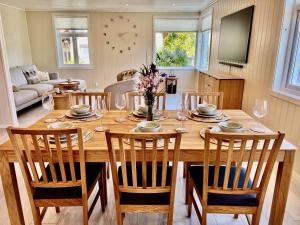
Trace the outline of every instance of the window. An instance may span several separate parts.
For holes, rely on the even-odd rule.
[[[273,84],[273,90],[277,93],[296,99],[300,99],[300,35],[300,4],[296,1],[286,1],[285,12],[282,29],[278,52],[276,68],[275,69],[275,78]]]
[[[209,66],[210,45],[211,37],[211,29],[212,15],[210,14],[202,17],[201,16],[200,29],[198,36],[199,36],[198,41],[198,52],[197,56],[198,56],[197,64],[197,68],[200,70],[208,70]]]
[[[197,39],[198,18],[179,18],[154,18],[154,37],[155,47],[154,51],[155,53],[154,57],[156,64],[160,67],[183,68],[193,68],[195,65],[195,59]]]
[[[90,60],[89,44],[88,35],[88,17],[55,17],[54,20],[56,37],[57,53],[57,58],[59,67],[80,67],[78,68],[85,67],[89,67],[91,63]]]

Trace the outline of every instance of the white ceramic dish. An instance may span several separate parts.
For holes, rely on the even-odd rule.
[[[72,128],[74,127],[73,123],[69,122],[54,122],[56,123],[52,123],[47,126],[48,129],[67,129]]]
[[[238,123],[230,121],[226,121],[219,123],[219,128],[224,132],[240,133],[241,132],[244,130],[242,125]]]
[[[156,122],[152,121],[143,121],[139,123],[138,122],[137,126],[141,132],[158,132],[160,129],[160,124]]]
[[[210,104],[200,104],[197,109],[198,112],[204,114],[211,114],[215,112],[216,112],[217,108],[216,105]]]
[[[83,114],[78,115],[74,114],[73,114],[71,110],[68,110],[65,114],[65,116],[70,118],[79,119],[89,118],[95,115],[95,112],[93,111],[91,111],[91,113],[81,115]]]
[[[193,110],[191,113],[196,116],[198,117],[207,118],[214,118],[222,115],[222,113],[217,111],[214,112],[209,114],[201,113],[200,114],[197,110]]]
[[[79,114],[85,114],[90,111],[90,106],[85,104],[80,104],[82,105],[75,105],[71,106],[71,110],[76,113]]]

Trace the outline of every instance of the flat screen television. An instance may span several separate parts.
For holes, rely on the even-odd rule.
[[[234,63],[241,64],[247,63],[248,57],[248,52],[250,41],[252,22],[254,9],[254,5],[244,9],[227,16],[221,18],[220,36],[219,43],[218,59],[221,61],[230,62]]]

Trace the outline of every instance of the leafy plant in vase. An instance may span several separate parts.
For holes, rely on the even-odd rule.
[[[161,77],[157,68],[155,64],[153,62],[149,67],[145,65],[140,69],[140,72],[141,76],[139,77],[138,88],[140,94],[144,96],[145,101],[145,105],[148,107],[147,120],[149,121],[153,121],[153,116],[154,118],[153,111],[153,107],[155,102],[159,84],[161,79]]]

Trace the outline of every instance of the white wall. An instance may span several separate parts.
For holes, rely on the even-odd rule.
[[[252,108],[256,98],[264,98],[268,100],[269,104],[269,110],[268,115],[264,119],[264,123],[275,131],[280,130],[286,133],[286,138],[300,148],[300,105],[286,101],[273,95],[271,91],[279,42],[285,0],[273,0],[269,1],[265,0],[223,0],[216,2],[213,6],[214,10],[213,17],[212,40],[210,60],[210,70],[215,71],[233,74],[245,78],[245,85],[243,103],[243,109],[252,116]],[[218,58],[218,51],[220,28],[220,19],[224,16],[244,8],[251,5],[255,5],[248,62],[242,69],[236,68],[229,69],[229,66],[219,65]],[[296,171],[300,173],[300,155],[297,151],[296,155],[295,166]]]
[[[90,47],[92,52],[93,68],[89,69],[69,70],[71,69],[60,69],[57,67],[54,30],[52,24],[52,12],[27,12],[27,21],[32,53],[33,62],[42,70],[57,71],[64,77],[82,78],[86,80],[90,89],[103,89],[108,85],[116,82],[116,75],[123,70],[131,68],[140,68],[146,61],[146,51],[148,55],[148,61],[152,58],[153,41],[152,24],[152,19],[155,14],[151,13],[102,13],[98,12],[88,13],[90,20],[90,25],[89,29],[90,37]],[[136,42],[136,46],[132,46],[132,51],[126,51],[122,54],[111,49],[112,44],[119,47],[129,44],[119,38],[117,34],[126,31],[139,33]],[[196,90],[197,81],[197,74],[193,71],[177,71],[179,79],[179,88],[186,90]],[[135,30],[130,28],[126,19],[130,19],[130,24],[136,24],[137,28]],[[108,39],[103,36],[104,31],[108,33],[110,45],[105,44]],[[109,30],[104,28],[105,23],[109,25]],[[111,18],[115,19],[113,23],[109,22]],[[119,16],[123,16],[125,19],[119,19]],[[98,87],[94,84],[99,83]],[[198,15],[196,14],[187,14],[190,15]]]
[[[30,64],[32,63],[31,53],[27,27],[26,14],[24,10],[11,7],[0,4],[0,11],[2,19],[5,40],[7,48],[8,61],[10,67],[21,65]]]

